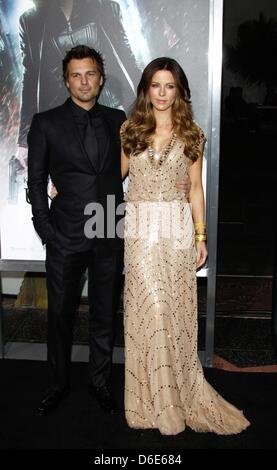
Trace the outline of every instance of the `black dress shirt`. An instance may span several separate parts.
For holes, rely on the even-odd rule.
[[[96,170],[98,170],[101,157],[108,139],[108,133],[107,126],[97,103],[88,111],[79,106],[71,99],[71,104],[74,120],[77,126],[80,138],[86,152]]]

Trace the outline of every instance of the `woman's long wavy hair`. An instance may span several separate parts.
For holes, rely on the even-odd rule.
[[[171,58],[163,57],[154,60],[149,63],[144,70],[141,79],[137,88],[137,98],[134,104],[130,118],[123,129],[122,138],[123,150],[128,157],[132,154],[136,155],[144,151],[151,143],[152,137],[155,131],[156,123],[152,105],[150,101],[148,92],[154,75],[157,71],[166,70],[171,72],[177,87],[177,95],[172,108],[172,119],[173,129],[175,133],[184,143],[184,154],[193,161],[197,160],[199,152],[200,132],[199,127],[193,122],[193,113],[190,98],[190,91],[187,77],[178,62]]]

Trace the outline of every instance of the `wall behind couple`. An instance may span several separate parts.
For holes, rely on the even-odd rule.
[[[102,51],[106,62],[107,82],[100,98],[102,104],[124,109],[127,113],[135,98],[135,91],[143,69],[149,61],[158,56],[170,56],[179,61],[187,74],[190,84],[196,120],[204,130],[208,130],[208,58],[209,36],[209,1],[205,0],[116,0],[70,0],[62,2],[58,0],[0,0],[0,199],[1,259],[16,260],[43,260],[45,256],[44,250],[33,228],[31,220],[31,210],[25,199],[27,150],[26,137],[33,114],[61,104],[68,96],[62,80],[61,61],[67,50],[81,42]],[[204,161],[204,187],[206,178],[206,162]]]

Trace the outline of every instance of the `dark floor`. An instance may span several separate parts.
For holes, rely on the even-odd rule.
[[[34,415],[34,411],[45,391],[46,362],[30,361],[0,360],[0,374],[2,379],[0,409],[1,418],[0,431],[0,449],[94,449],[105,455],[109,449],[116,449],[124,455],[123,449],[150,450],[166,454],[169,450],[202,449],[277,449],[277,438],[275,430],[277,417],[276,398],[277,374],[237,373],[211,369],[205,371],[206,378],[225,398],[244,411],[252,425],[241,434],[232,436],[220,436],[210,433],[197,433],[187,429],[176,436],[163,436],[156,430],[133,430],[128,427],[123,412],[115,416],[105,415],[87,392],[87,365],[79,363],[72,364],[72,392],[55,412],[43,418]],[[122,365],[115,365],[113,371],[113,389],[118,402],[123,410],[124,371]],[[183,454],[183,463],[187,461],[187,455]],[[32,461],[36,454],[32,454]]]

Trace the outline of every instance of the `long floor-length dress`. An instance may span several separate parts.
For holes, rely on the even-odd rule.
[[[193,221],[187,193],[177,191],[175,184],[177,178],[188,178],[188,169],[191,161],[183,155],[183,142],[176,137],[172,141],[165,159],[160,165],[152,161],[153,155],[147,150],[139,155],[130,157],[129,178],[125,222],[125,281],[124,304],[125,347],[125,414],[129,426],[133,428],[157,428],[163,434],[173,435],[183,431],[187,425],[195,431],[222,434],[235,434],[241,432],[250,424],[241,411],[222,398],[204,378],[203,370],[197,355],[197,307],[196,256]],[[168,233],[168,227],[172,228],[172,233]]]

